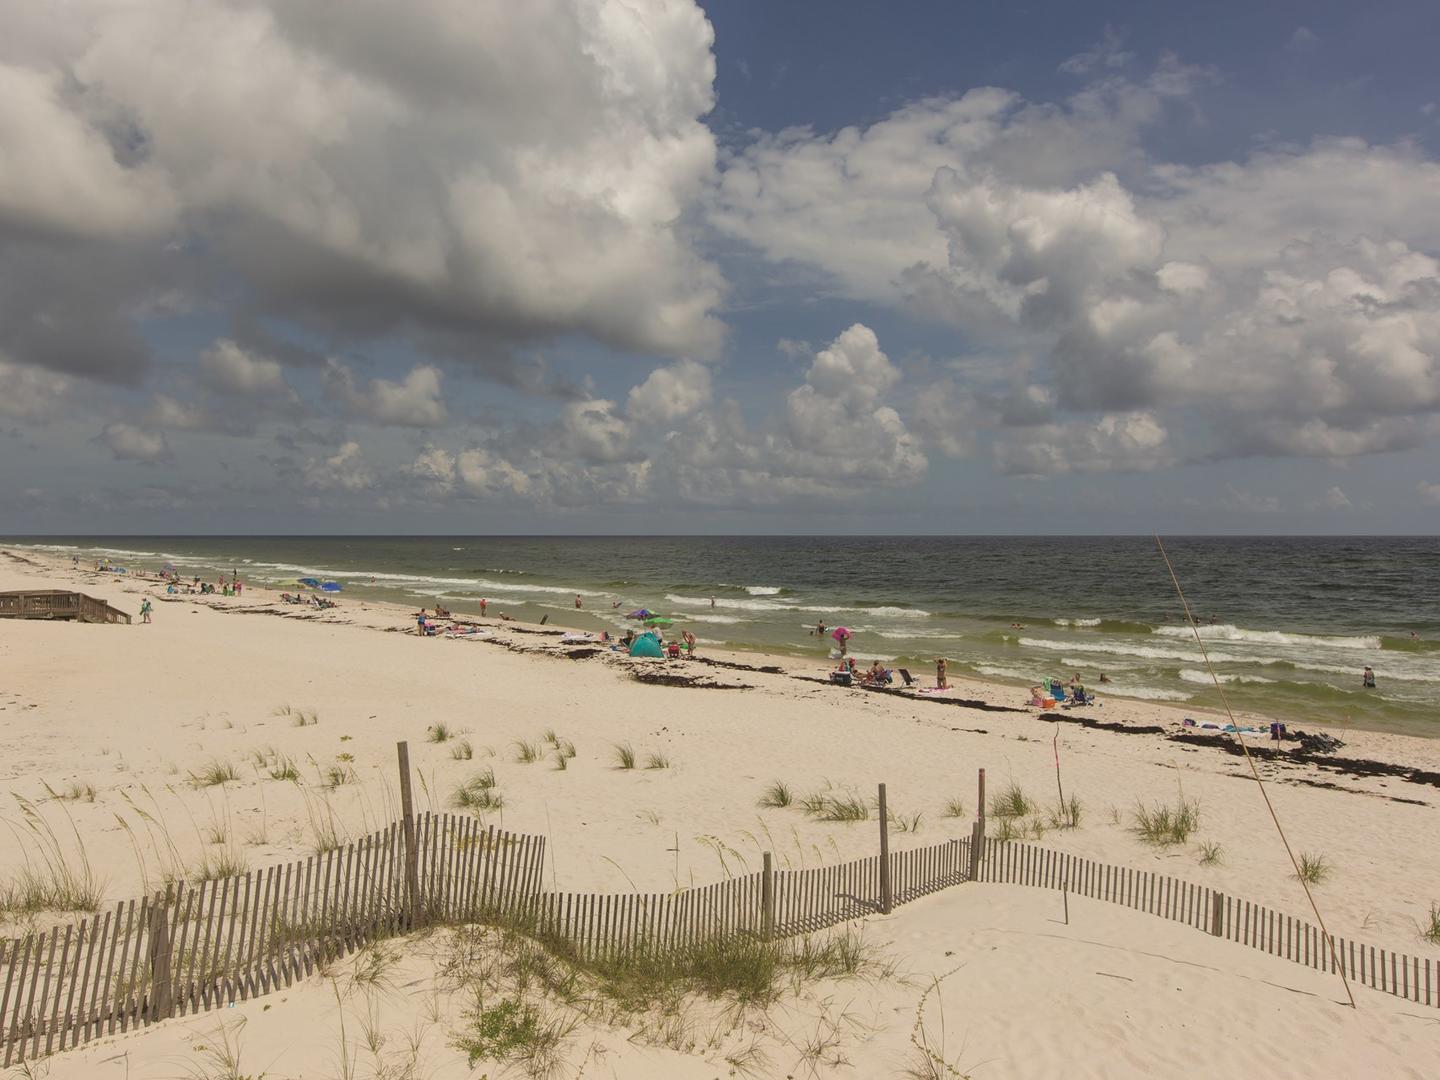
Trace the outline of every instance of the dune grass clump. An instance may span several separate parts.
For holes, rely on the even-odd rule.
[[[300,774],[295,761],[287,756],[279,755],[271,763],[268,770],[268,774],[272,780],[299,783],[300,779]]]
[[[488,768],[473,775],[457,787],[451,797],[451,805],[458,809],[468,810],[475,813],[501,809],[503,805],[503,798],[497,788],[497,783],[493,770]]]
[[[615,767],[621,770],[633,770],[636,766],[636,755],[632,746],[626,742],[622,744],[615,744],[613,748]]]
[[[1157,804],[1149,807],[1137,802],[1132,829],[1144,842],[1157,846],[1173,846],[1186,843],[1199,824],[1199,803],[1182,797],[1177,805]]]
[[[1082,805],[1077,797],[1073,795],[1049,810],[1047,814],[1047,822],[1049,827],[1053,829],[1072,829],[1078,827],[1082,816]]]
[[[442,720],[426,728],[426,737],[428,742],[435,743],[442,743],[448,741],[454,734],[453,730]]]
[[[823,794],[806,797],[801,804],[808,815],[820,821],[829,822],[854,822],[868,820],[870,816],[869,806],[855,794]]]
[[[1421,939],[1432,945],[1440,946],[1440,904],[1431,901],[1427,920],[1418,927]]]
[[[1018,784],[1012,782],[1008,787],[992,795],[990,802],[990,814],[998,818],[1022,818],[1035,811],[1035,804]]]
[[[473,757],[473,748],[471,743],[467,740],[461,740],[451,747],[451,756],[453,760],[471,760]]]
[[[767,787],[759,800],[758,805],[764,808],[785,808],[791,806],[793,802],[793,793],[785,782],[777,780]]]
[[[322,786],[333,790],[339,787],[352,782],[357,778],[353,770],[340,764],[327,766],[321,774]]]
[[[1315,854],[1301,852],[1299,859],[1299,875],[1294,875],[1297,879],[1308,884],[1320,884],[1332,875],[1333,868],[1324,854]]]
[[[1200,864],[1208,866],[1223,864],[1223,846],[1217,842],[1207,841],[1201,841],[1198,846]]]
[[[191,785],[197,789],[222,785],[229,782],[239,781],[240,777],[233,764],[214,759],[197,772],[190,772],[189,777]]]
[[[26,844],[25,863],[12,877],[0,881],[0,913],[30,915],[48,911],[95,912],[103,899],[104,885],[96,878],[78,829],[65,810],[74,838],[75,854],[73,858],[67,854],[53,828],[30,801],[15,795],[23,825],[34,845],[34,859]]]
[[[515,759],[518,763],[531,764],[541,760],[544,755],[539,744],[523,740],[518,740],[514,743]]]
[[[671,763],[667,755],[660,752],[652,752],[647,756],[646,765],[646,769],[652,770],[661,769],[670,769]]]
[[[55,791],[46,786],[54,798],[65,801],[81,801],[93,803],[96,797],[96,790],[93,785],[87,782],[73,781],[60,791]]]
[[[889,823],[898,833],[914,833],[919,831],[922,825],[924,815],[922,811],[908,815],[891,812],[889,816]]]
[[[963,801],[959,797],[948,799],[942,811],[942,816],[946,818],[959,818],[964,817],[966,813]]]
[[[318,724],[318,713],[313,710],[307,713],[304,709],[297,709],[288,704],[273,709],[273,715],[289,719],[293,727],[313,726]]]
[[[196,883],[224,879],[246,873],[249,868],[248,861],[242,852],[228,848],[219,851],[203,853],[198,863],[194,866],[190,875],[190,881]]]

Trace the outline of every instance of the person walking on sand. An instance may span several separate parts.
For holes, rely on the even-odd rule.
[[[943,658],[936,658],[936,683],[937,689],[949,689],[947,675],[948,660]]]
[[[140,613],[142,624],[150,624],[152,621],[152,615],[153,607],[150,599],[147,597],[143,599],[140,609]]]

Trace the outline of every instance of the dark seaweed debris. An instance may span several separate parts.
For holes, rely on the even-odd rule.
[[[642,667],[633,669],[630,674],[632,679],[650,685],[727,690],[738,690],[753,689],[752,685],[720,683],[703,676],[694,676],[678,674]]]

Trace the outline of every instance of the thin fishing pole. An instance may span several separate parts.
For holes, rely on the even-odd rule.
[[[1305,879],[1248,747],[1240,733],[1239,727],[1204,643],[1173,566],[1160,537],[1156,534],[1154,538],[1181,602],[1184,614],[1202,654],[1203,659],[1231,723],[1233,737],[1240,746],[1284,847],[1319,925],[1331,955],[1332,962],[1343,983],[1351,1008],[1358,1008],[1343,966],[1340,961],[1334,941],[1327,928],[1314,897]]]

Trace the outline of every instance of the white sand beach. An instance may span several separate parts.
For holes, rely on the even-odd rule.
[[[876,821],[818,822],[797,808],[760,808],[765,788],[780,780],[799,796],[827,788],[868,800],[884,781],[893,812],[919,829],[890,832],[896,850],[969,834],[976,810],[976,769],[985,768],[991,794],[1014,783],[1043,808],[1056,805],[1056,732],[1063,788],[1084,810],[1078,827],[1045,829],[1035,840],[1050,848],[1180,877],[1310,920],[1309,908],[1242,757],[1169,738],[1194,711],[1110,698],[1082,715],[1123,727],[1159,725],[1163,732],[1130,734],[1039,718],[1015,688],[954,679],[950,699],[976,699],[1018,711],[981,711],[922,697],[835,687],[822,682],[829,664],[736,653],[692,661],[633,661],[608,652],[571,660],[546,629],[485,619],[486,639],[421,638],[407,609],[345,600],[329,612],[277,604],[275,593],[247,588],[243,598],[165,596],[163,584],[95,572],[29,553],[0,556],[0,589],[73,588],[135,613],[146,594],[157,609],[149,626],[0,620],[0,778],[7,829],[0,880],[15,876],[36,851],[18,799],[28,801],[76,861],[78,843],[107,901],[130,897],[223,854],[251,869],[306,854],[326,821],[355,836],[397,816],[396,741],[408,740],[421,809],[441,810],[466,776],[490,767],[505,803],[486,820],[548,838],[545,886],[571,890],[676,890],[756,869],[765,850],[780,867],[817,866],[875,853]],[[1114,905],[1071,899],[1067,925],[1055,893],[972,882],[863,920],[866,941],[893,960],[892,974],[822,982],[737,1035],[705,1022],[687,1053],[640,1032],[585,1022],[570,1037],[569,1077],[904,1076],[923,994],[928,1034],[957,1073],[987,1078],[1050,1076],[1429,1076],[1440,1053],[1440,1011],[1357,986],[1353,1011],[1337,978]],[[52,1078],[182,1076],[227,1025],[243,1044],[244,1071],[274,1076],[400,1075],[406,1038],[424,1077],[486,1075],[451,1045],[465,1005],[435,987],[445,930],[393,944],[397,960],[386,978],[366,987],[316,977],[283,993],[85,1045],[49,1060]],[[1418,935],[1440,897],[1440,866],[1433,857],[1440,787],[1392,775],[1356,776],[1310,764],[1262,762],[1271,798],[1297,852],[1323,857],[1330,873],[1313,888],[1329,930],[1422,957],[1440,953]],[[1405,736],[1346,731],[1340,756],[1440,772],[1440,743]],[[1135,835],[1136,806],[1198,802],[1200,826],[1186,843],[1157,849]],[[546,748],[547,732],[576,748],[566,767],[517,761],[520,742]],[[368,1024],[389,1040],[346,1073],[340,1049]],[[0,935],[70,919],[69,915],[10,913]],[[710,685],[648,685],[631,676],[657,668]],[[205,787],[191,780],[213,765],[233,766],[238,779]],[[617,743],[637,751],[635,771],[615,768]],[[276,762],[293,761],[299,782],[270,778]],[[747,1066],[725,1061],[741,1042],[757,1048]]]

